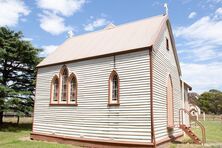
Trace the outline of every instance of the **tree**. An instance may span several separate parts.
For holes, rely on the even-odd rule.
[[[26,99],[25,101],[18,98],[14,98],[10,99],[7,103],[8,107],[8,111],[9,110],[15,113],[16,113],[17,117],[17,124],[19,124],[20,116],[29,115],[32,110],[32,106],[28,105],[27,101],[30,101],[30,99]]]
[[[29,41],[22,40],[23,35],[22,32],[17,32],[13,31],[6,27],[0,27],[0,124],[2,123],[3,113],[8,110],[13,110],[14,107],[17,111],[21,104],[33,107],[33,99],[35,87],[35,83],[36,71],[35,66],[42,60],[37,56],[41,50],[33,47]],[[9,101],[11,100],[18,100],[16,101]]]
[[[205,113],[222,114],[222,92],[218,90],[212,89],[213,90],[209,90],[209,92],[205,92],[201,94],[198,100],[198,105],[202,111],[203,110]]]
[[[199,96],[199,94],[195,92],[189,92],[188,95],[188,99],[190,104],[197,105]]]

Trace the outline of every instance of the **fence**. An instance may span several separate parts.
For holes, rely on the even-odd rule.
[[[19,116],[15,113],[13,112],[7,112],[3,114],[3,122],[6,123],[18,123],[16,124],[21,123],[32,123],[33,114],[31,113],[27,115]]]
[[[214,121],[222,121],[222,115],[211,115],[207,114],[209,115],[205,115],[205,120]],[[200,115],[199,116],[199,120],[204,120],[204,115],[202,114]]]
[[[20,117],[18,122],[18,118],[16,117],[14,117],[10,116],[12,117],[6,116],[3,117],[3,122],[6,123],[19,123],[17,122],[22,123],[32,123],[33,120],[32,117]]]

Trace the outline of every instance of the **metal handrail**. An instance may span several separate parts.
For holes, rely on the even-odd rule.
[[[189,114],[189,119],[191,120],[192,118],[192,122],[193,121],[198,124],[201,129],[202,135],[202,142],[203,144],[206,143],[206,138],[205,129],[203,125],[198,121],[197,121],[196,117],[194,121],[191,114],[191,113],[185,109],[181,108],[180,110],[179,108],[179,124],[181,124],[181,111],[182,113],[182,125],[183,123],[183,112],[187,114],[188,116]],[[190,125],[190,120],[189,122]]]

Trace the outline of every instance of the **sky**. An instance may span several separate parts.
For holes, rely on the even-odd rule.
[[[164,3],[168,3],[170,21],[172,26],[178,54],[182,71],[182,79],[192,86],[194,91],[201,93],[210,89],[217,89],[222,90],[222,0],[167,0],[163,1],[151,0],[29,0],[25,1],[19,0],[0,0],[0,26],[6,26],[16,31],[22,31],[24,35],[23,39],[31,42],[35,47],[44,49],[40,56],[46,56],[52,52],[67,39],[67,31],[73,31],[74,36],[102,29],[107,25],[111,23],[118,25],[165,13]]]

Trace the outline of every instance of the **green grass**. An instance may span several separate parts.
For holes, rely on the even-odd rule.
[[[49,142],[30,140],[30,134],[32,126],[31,121],[32,123],[32,119],[25,118],[21,120],[21,124],[18,125],[12,122],[17,119],[10,119],[4,120],[4,124],[0,126],[0,148],[51,148],[67,148],[74,147],[76,148],[78,146],[74,146],[61,144]],[[218,143],[222,143],[222,121],[202,121],[202,123],[205,127],[206,131],[206,138],[207,144]],[[193,141],[187,136],[186,136],[181,139],[182,143],[172,143],[170,147],[174,148],[178,147],[182,148],[191,147],[201,147],[198,145],[187,144],[187,143],[191,143]],[[201,133],[200,129],[196,128],[193,128],[193,131],[199,136],[197,137],[201,137]]]
[[[222,143],[222,121],[204,121],[200,122],[204,125],[206,132],[206,141],[207,143],[220,142]],[[202,134],[201,135],[201,130],[199,129],[193,128],[194,132],[197,133],[197,134],[200,138]]]
[[[215,147],[216,148],[220,148],[222,145],[222,121],[202,121],[200,122],[204,125],[206,133],[206,142],[205,147],[209,147],[211,148]],[[203,146],[192,144],[192,141],[188,136],[184,135],[186,136],[182,137],[178,143],[172,142],[172,145],[171,143],[170,148],[184,148],[188,147],[193,148],[200,148]],[[193,126],[192,129],[193,132],[201,139],[202,134],[200,128],[197,126]]]
[[[23,123],[19,125],[12,123],[6,123],[2,125],[1,124],[0,133],[0,147],[3,148],[31,148],[29,147],[36,148],[68,148],[72,147],[71,145],[67,145],[55,143],[51,143],[47,142],[30,140],[29,138],[31,130],[31,126],[32,126],[30,123],[28,124]]]

